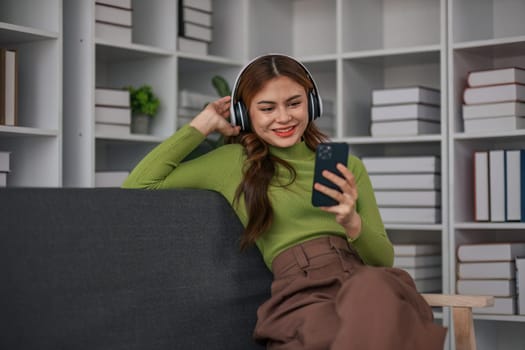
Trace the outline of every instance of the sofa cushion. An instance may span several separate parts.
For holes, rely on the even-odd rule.
[[[0,190],[0,279],[0,349],[244,349],[257,348],[250,337],[255,323],[257,306],[268,297],[271,277],[256,249],[239,253],[239,237],[243,227],[224,198],[215,192],[199,190],[167,190],[159,191],[112,189],[78,189],[72,188],[50,189],[7,188]]]

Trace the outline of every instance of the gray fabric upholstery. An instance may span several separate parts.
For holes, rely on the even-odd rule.
[[[271,276],[255,248],[241,254],[237,243],[243,227],[224,198],[215,192],[199,190],[172,190],[158,191],[111,189],[47,189],[7,188],[0,191],[0,349],[257,349],[251,338],[257,306],[268,297]]]

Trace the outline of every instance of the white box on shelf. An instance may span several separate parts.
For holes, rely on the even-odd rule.
[[[491,117],[471,119],[465,119],[464,122],[465,132],[472,133],[486,132],[489,133],[498,132],[513,131],[521,129],[525,129],[525,117],[508,116],[504,117]]]
[[[525,85],[517,84],[503,84],[505,85],[500,85],[466,88],[463,95],[463,100],[465,104],[499,103],[500,102],[525,102]]]
[[[95,0],[96,5],[97,4],[102,4],[117,7],[119,8],[130,9],[132,8],[132,0]]]
[[[95,174],[95,187],[120,187],[124,181],[129,175],[129,171],[96,171]]]
[[[435,254],[441,252],[441,244],[432,244],[416,243],[411,244],[393,244],[394,251],[394,255],[399,256],[429,255]]]
[[[501,297],[514,296],[516,291],[515,286],[515,279],[509,280],[486,279],[482,280],[467,280],[459,279],[457,285],[457,290],[458,294],[469,295],[489,295],[497,297]]]
[[[95,122],[116,124],[120,124],[131,125],[131,109],[129,108],[114,107],[104,106],[95,106]]]
[[[179,51],[197,54],[204,55],[208,54],[209,43],[202,41],[184,37],[179,36],[177,39],[177,47]]]
[[[212,27],[212,13],[187,7],[183,7],[182,17],[183,21],[192,23],[207,27]]]
[[[101,22],[95,22],[95,35],[97,39],[101,39],[105,40],[119,44],[132,44],[132,27],[105,23]]]
[[[434,190],[413,190],[409,191],[405,190],[400,191],[392,190],[375,190],[375,195],[378,206],[401,206],[424,207],[436,207],[441,205],[441,192]]]
[[[394,256],[394,261],[393,266],[400,268],[411,268],[432,267],[441,266],[441,262],[442,256],[440,255],[420,255],[418,256]]]
[[[525,316],[525,255],[516,258],[515,262],[516,266],[516,277],[517,301],[517,313]]]
[[[441,208],[409,207],[379,207],[380,214],[384,223],[396,223],[419,224],[433,224],[441,222]]]
[[[18,124],[18,51],[15,49],[0,48],[0,125],[14,126]]]
[[[438,292],[442,290],[442,279],[440,278],[431,278],[429,279],[416,279],[414,280],[416,287],[417,291],[421,293],[429,293]]]
[[[413,119],[415,120],[400,120],[385,122],[386,121],[376,122],[372,122],[370,128],[371,136],[413,136],[431,134],[439,134],[441,129],[441,124],[438,122]]]
[[[0,187],[7,187],[7,173],[5,172],[0,172]]]
[[[500,68],[483,70],[475,71],[470,72],[467,77],[467,82],[470,87],[493,85],[505,84],[512,83],[520,83],[525,84],[525,69],[518,67],[506,67],[504,68]]]
[[[480,262],[462,262],[458,263],[458,278],[463,279],[515,279],[515,266],[514,262],[509,260],[509,261]]]
[[[405,270],[414,280],[419,279],[428,279],[440,277],[442,276],[442,270],[441,266],[435,266],[433,267],[426,267],[409,268],[407,267],[401,269]]]
[[[413,86],[411,87],[406,87],[382,89],[376,89],[372,91],[372,104],[376,106],[379,105],[394,104],[423,103],[433,105],[440,105],[440,91],[437,89],[421,86]]]
[[[10,160],[11,152],[5,151],[0,151],[0,172],[9,172],[10,170]]]
[[[103,22],[109,24],[113,24],[125,26],[130,27],[132,26],[132,9],[119,8],[111,6],[100,4],[96,4],[95,9],[95,18],[96,22]]]
[[[472,308],[473,313],[480,314],[492,314],[507,315],[511,315],[516,314],[516,299],[515,295],[510,297],[494,297],[494,305],[489,307],[477,308],[476,307]]]
[[[369,173],[439,173],[441,169],[441,158],[437,156],[366,156],[361,158],[362,161]]]
[[[489,150],[489,185],[490,193],[489,197],[490,209],[490,222],[504,222],[506,218],[505,211],[505,154],[504,150]]]
[[[506,164],[505,175],[506,173],[506,193],[505,197],[506,203],[506,221],[518,221],[525,222],[525,149],[519,150],[505,150]]]
[[[474,154],[474,197],[473,201],[474,207],[474,221],[489,221],[490,219],[489,192],[490,194],[489,173],[489,159],[487,151],[476,151]]]
[[[441,188],[441,176],[438,174],[370,174],[369,177],[374,190],[436,190]]]
[[[125,107],[130,107],[130,95],[129,91],[125,89],[105,88],[95,88],[95,105],[100,106]]]
[[[206,104],[217,100],[220,96],[209,95],[201,93],[184,89],[179,91],[179,107],[198,109],[203,109]]]
[[[464,104],[462,107],[462,112],[463,119],[492,118],[496,117],[517,116],[525,116],[525,103],[519,102],[503,102],[499,103],[495,103],[479,104],[468,105]]]
[[[187,22],[183,22],[181,25],[181,30],[180,34],[181,36],[206,42],[211,42],[213,37],[212,32],[213,34],[212,28],[199,25]]]
[[[372,106],[371,111],[371,121],[390,121],[397,120],[416,119],[440,122],[440,106],[429,105],[418,103],[410,103],[412,104],[392,105]]]
[[[130,125],[121,124],[101,123],[97,122],[95,125],[95,132],[96,136],[119,137],[123,137],[130,136],[131,132]]]
[[[182,1],[182,6],[184,7],[188,7],[200,10],[206,12],[212,12],[213,10],[213,4],[212,0],[179,0]]]
[[[521,242],[505,242],[501,243],[483,243],[463,244],[458,247],[458,260],[461,262],[497,261],[508,261],[516,259],[519,256],[525,256],[525,243]]]

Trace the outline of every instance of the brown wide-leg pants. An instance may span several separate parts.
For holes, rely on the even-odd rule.
[[[396,268],[374,267],[365,265],[344,238],[329,236],[315,239],[295,246],[278,255],[272,265],[274,276],[271,291],[271,298],[258,308],[258,319],[254,332],[255,341],[266,344],[268,349],[281,350],[301,349],[364,350],[402,350],[406,349],[443,350],[446,328],[434,323],[431,309],[417,291],[414,282],[406,272]]]

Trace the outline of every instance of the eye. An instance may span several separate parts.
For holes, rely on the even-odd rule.
[[[295,100],[297,101],[293,101],[289,103],[289,107],[293,107],[292,108],[300,106],[302,102],[299,100]]]
[[[274,107],[272,106],[261,106],[259,109],[260,111],[265,112],[269,112],[273,111]]]

